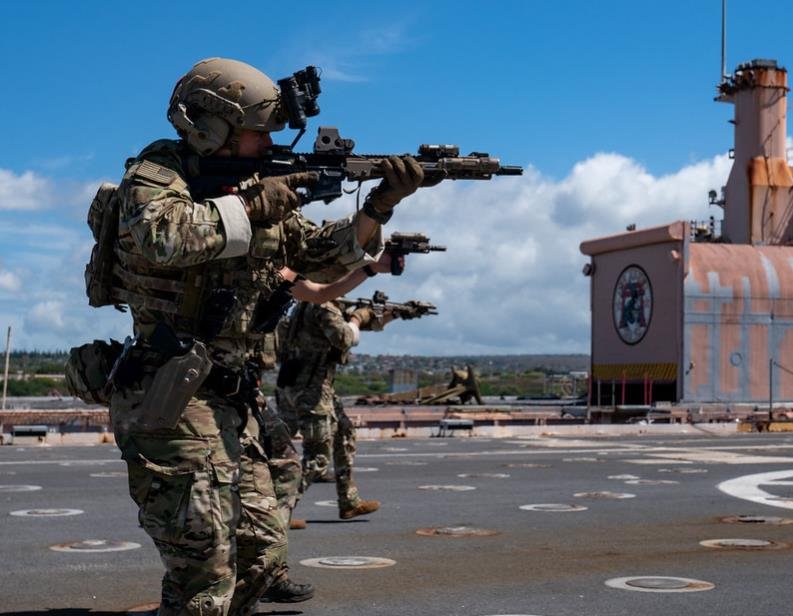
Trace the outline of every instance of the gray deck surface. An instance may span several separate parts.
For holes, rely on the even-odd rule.
[[[693,436],[658,436],[508,439],[457,438],[359,442],[358,466],[378,469],[356,474],[363,497],[383,500],[383,509],[369,517],[340,522],[335,509],[314,504],[335,496],[332,484],[314,485],[296,513],[310,521],[307,530],[290,532],[292,579],[316,584],[316,598],[303,604],[263,606],[263,613],[317,615],[455,615],[621,616],[685,614],[732,616],[774,616],[791,613],[793,548],[757,551],[705,548],[699,541],[722,538],[750,538],[793,544],[793,525],[725,524],[718,518],[731,515],[793,516],[793,464],[793,437],[762,434],[716,436],[705,431]],[[124,613],[128,608],[157,600],[161,568],[156,551],[138,525],[124,476],[94,477],[90,474],[124,471],[115,446],[48,447],[0,447],[0,485],[41,485],[39,491],[0,493],[0,613],[69,616]],[[686,593],[634,592],[606,587],[607,579],[634,575],[688,577],[716,584],[714,590]],[[759,487],[782,500],[774,507],[731,496],[716,488],[720,482],[742,476],[789,470],[791,476]],[[317,569],[300,565],[302,559],[334,556],[367,556],[393,559],[397,564],[387,568],[356,570]],[[49,550],[52,545],[91,539],[138,542],[141,549],[106,553],[65,553]],[[462,525],[497,530],[496,536],[466,538],[417,536],[416,529]],[[10,516],[11,511],[36,508],[73,508],[85,510],[81,516],[40,518]],[[518,507],[535,503],[584,504],[586,511],[561,513],[525,511]],[[575,493],[603,490],[634,493],[635,499],[596,500],[573,497]],[[680,482],[660,485],[630,485],[608,476],[625,474]],[[455,492],[417,489],[426,484],[474,486],[475,490]],[[508,473],[506,478],[458,477],[458,473]],[[507,464],[549,465],[534,468]],[[680,474],[679,469],[707,471]]]

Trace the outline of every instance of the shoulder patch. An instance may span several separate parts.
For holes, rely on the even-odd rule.
[[[176,172],[166,167],[144,160],[139,165],[133,175],[141,177],[162,185],[168,185],[172,183],[177,176]]]

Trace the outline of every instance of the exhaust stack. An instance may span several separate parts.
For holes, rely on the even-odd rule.
[[[717,101],[735,104],[734,127],[734,161],[725,190],[723,237],[726,242],[738,244],[771,245],[793,243],[793,175],[787,161],[786,142],[786,119],[787,71],[774,60],[757,59],[740,65],[719,84]]]

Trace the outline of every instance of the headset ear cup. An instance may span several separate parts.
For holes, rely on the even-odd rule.
[[[187,139],[189,145],[202,155],[209,155],[216,151],[224,145],[230,133],[230,125],[221,118],[204,113],[200,113],[195,119],[192,129],[188,132]]]

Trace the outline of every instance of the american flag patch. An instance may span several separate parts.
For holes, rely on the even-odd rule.
[[[171,183],[176,176],[176,173],[172,170],[148,161],[143,161],[139,166],[135,172],[136,175],[160,184],[167,185]]]

